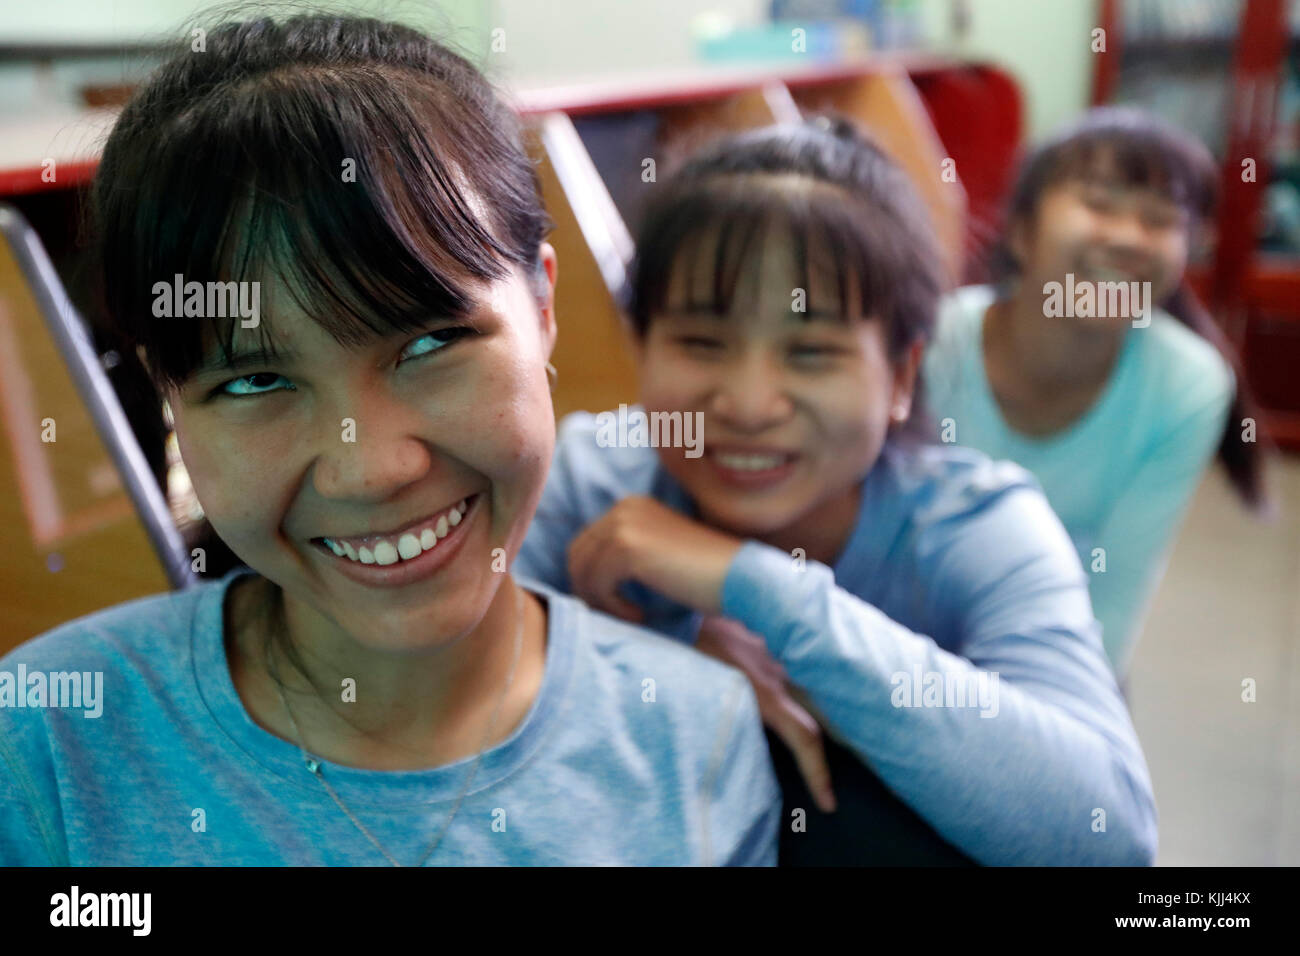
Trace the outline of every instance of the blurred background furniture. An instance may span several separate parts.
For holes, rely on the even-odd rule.
[[[72,308],[35,233],[13,208],[0,203],[0,411],[7,441],[0,443],[0,520],[6,530],[0,573],[5,593],[4,629],[0,634],[0,653],[27,637],[107,605],[187,583],[189,575],[181,540],[159,487],[88,336]]]

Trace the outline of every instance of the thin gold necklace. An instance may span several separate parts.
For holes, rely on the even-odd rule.
[[[449,817],[431,846],[415,865],[422,868],[442,841],[471,785],[512,682],[521,652],[523,624],[523,589],[517,586],[516,605],[518,621],[515,637],[513,658],[506,682],[494,710],[476,757]],[[303,737],[291,710],[267,643],[267,664],[276,684],[283,705],[291,723],[306,769],[319,780],[336,804],[377,850],[395,867],[403,866],[381,844],[346,805],[322,773],[321,760],[307,753]]]

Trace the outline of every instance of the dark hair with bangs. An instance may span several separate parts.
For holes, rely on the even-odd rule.
[[[1218,170],[1211,153],[1201,142],[1159,118],[1132,107],[1101,107],[1092,109],[1033,151],[1022,165],[1007,206],[1004,239],[993,251],[991,269],[994,279],[1004,286],[1020,272],[1007,238],[1016,223],[1033,223],[1043,193],[1064,183],[1104,177],[1132,188],[1153,190],[1184,209],[1191,229],[1210,219],[1217,199]],[[1215,346],[1235,372],[1236,391],[1217,454],[1231,482],[1246,505],[1262,511],[1270,506],[1263,476],[1268,437],[1256,442],[1242,441],[1241,419],[1261,420],[1259,410],[1251,395],[1240,358],[1184,277],[1160,307]]]
[[[1006,205],[1006,225],[1033,221],[1043,193],[1065,183],[1102,179],[1134,188],[1152,190],[1180,207],[1194,225],[1207,219],[1213,213],[1217,196],[1218,167],[1206,146],[1165,121],[1134,107],[1095,107],[1032,151],[1022,164]],[[1019,265],[1005,240],[994,249],[991,267],[995,279],[1004,280],[1018,274]]]
[[[153,284],[173,280],[282,282],[296,303],[342,344],[359,344],[380,334],[420,330],[434,317],[465,318],[472,304],[466,281],[501,279],[517,264],[536,282],[543,273],[537,249],[552,225],[540,202],[536,173],[522,146],[519,121],[481,74],[462,57],[412,28],[374,19],[316,14],[228,23],[209,31],[203,52],[181,51],[154,73],[126,105],[107,142],[94,184],[93,205],[104,300],[111,331],[128,347],[143,346],[150,374],[163,387],[184,382],[201,361],[205,323],[227,349],[236,320],[154,318]]]
[[[520,123],[482,75],[461,56],[412,28],[375,19],[312,13],[227,21],[208,29],[202,52],[183,45],[135,93],[112,128],[96,175],[90,211],[105,336],[133,367],[140,346],[154,384],[167,389],[186,381],[203,359],[206,329],[228,352],[236,318],[154,318],[152,287],[179,274],[191,282],[282,282],[293,301],[343,344],[359,343],[385,332],[423,331],[434,318],[462,318],[471,304],[466,281],[502,277],[514,266],[524,267],[541,295],[546,281],[538,245],[553,226],[542,205],[536,171],[523,149]],[[205,576],[218,577],[240,562],[205,520],[187,531],[188,547],[202,546],[207,556]],[[256,331],[268,351],[267,320]],[[355,176],[345,176],[345,160],[355,161]]]
[[[710,144],[669,177],[645,208],[624,300],[635,334],[644,336],[655,314],[664,311],[674,269],[711,269],[712,295],[708,303],[682,303],[728,315],[741,275],[757,238],[778,225],[790,231],[800,286],[807,291],[810,270],[825,270],[838,290],[838,303],[807,303],[808,313],[815,309],[880,319],[885,323],[890,358],[897,360],[913,343],[930,339],[944,282],[942,261],[926,210],[904,172],[846,117],[826,114],[797,123],[771,126],[729,135]],[[782,178],[799,179],[815,187],[806,191],[786,189]]]

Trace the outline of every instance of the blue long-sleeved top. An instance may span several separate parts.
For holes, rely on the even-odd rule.
[[[752,540],[745,542],[727,571],[721,611],[762,637],[834,737],[854,752],[885,785],[947,841],[981,864],[1149,865],[1157,846],[1157,814],[1146,762],[1104,653],[1088,594],[1088,582],[1069,537],[1028,471],[955,446],[900,447],[888,442],[878,462],[862,482],[860,512],[848,543],[833,568]],[[514,571],[568,591],[567,547],[580,531],[625,496],[647,495],[693,518],[696,510],[680,485],[660,466],[655,449],[598,447],[596,416],[580,412],[564,420],[546,490]],[[693,642],[700,615],[637,586],[625,590],[646,612],[647,627]]]

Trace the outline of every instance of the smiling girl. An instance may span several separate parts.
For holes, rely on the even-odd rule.
[[[575,414],[562,424],[555,464],[516,568],[605,609],[687,641],[746,670],[756,687],[785,796],[781,859],[788,863],[1143,864],[1155,856],[1156,816],[1147,767],[1100,644],[1084,574],[1067,536],[1027,471],[968,450],[925,444],[908,436],[918,368],[940,295],[939,256],[919,200],[900,170],[846,122],[823,119],[729,136],[693,159],[652,196],[639,234],[629,300],[645,412],[703,414],[703,456],[678,448],[604,447],[595,415]]]
[[[1232,370],[1231,348],[1184,281],[1183,272],[1198,231],[1212,209],[1217,171],[1209,151],[1185,134],[1131,107],[1095,109],[1043,145],[1026,161],[1012,195],[996,285],[962,288],[944,303],[934,344],[925,357],[932,413],[950,426],[952,440],[1016,462],[1033,472],[1068,531],[1089,574],[1091,595],[1109,661],[1121,677],[1127,672],[1148,603],[1161,577],[1166,553],[1198,482],[1217,450],[1241,498],[1254,507],[1264,507],[1263,456],[1249,423],[1258,418]],[[1051,283],[1095,290],[1114,282],[1148,284],[1151,314],[1095,317],[1069,310],[1062,316],[1048,302]]]
[[[138,349],[172,409],[181,453],[209,522],[247,566],[189,591],[131,603],[66,625],[13,651],[3,667],[104,673],[103,717],[89,721],[48,709],[0,710],[0,862],[42,864],[657,864],[773,862],[779,797],[752,692],[742,674],[543,587],[523,588],[507,573],[539,499],[556,437],[546,369],[555,336],[556,260],[516,120],[467,62],[413,30],[371,20],[314,16],[235,23],[209,32],[205,52],[183,53],[160,70],[127,105],[106,146],[95,187],[108,318],[126,345]],[[260,282],[260,321],[255,329],[225,318],[154,318],[152,287],[179,274],[189,281]]]

